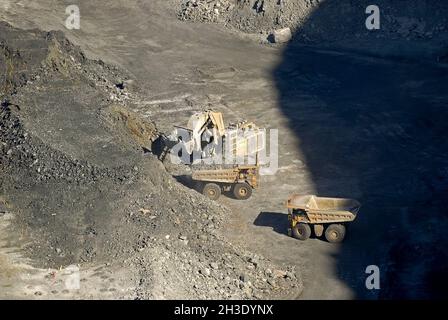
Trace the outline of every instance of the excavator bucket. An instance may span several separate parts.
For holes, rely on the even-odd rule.
[[[193,114],[190,118],[188,122],[187,128],[191,133],[191,139],[189,142],[185,142],[188,152],[190,153],[193,151],[201,151],[201,143],[203,134],[207,131],[212,133],[214,139],[214,143],[217,144],[219,140],[225,133],[225,127],[222,114],[219,112],[208,111],[204,112],[200,112]]]
[[[211,120],[214,125],[214,128],[216,128],[218,136],[219,137],[220,137],[224,136],[225,132],[225,127],[222,113],[218,112],[214,112],[210,111],[209,113],[210,117]]]

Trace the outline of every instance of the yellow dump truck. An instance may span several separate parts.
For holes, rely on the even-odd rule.
[[[198,187],[204,195],[213,200],[218,199],[223,191],[232,191],[235,198],[240,200],[244,200],[250,198],[252,194],[252,189],[256,189],[259,184],[259,165],[249,165],[245,166],[239,165],[232,168],[228,168],[192,171],[192,180],[196,182]]]
[[[294,194],[289,196],[286,205],[288,209],[288,217],[289,223],[288,234],[300,240],[305,240],[310,237],[313,229],[314,233],[318,238],[324,235],[327,241],[333,243],[337,243],[343,241],[346,233],[346,228],[347,224],[353,221],[356,217],[361,205],[358,201],[352,199],[319,197],[312,195],[302,195]]]

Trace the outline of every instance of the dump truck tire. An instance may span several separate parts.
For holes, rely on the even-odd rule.
[[[307,240],[311,235],[311,229],[309,225],[304,223],[297,223],[292,229],[293,236],[298,239],[304,241],[302,240]]]
[[[217,184],[213,183],[208,183],[204,186],[202,194],[212,200],[216,200],[220,197],[221,193],[221,189]]]
[[[342,242],[345,236],[346,230],[345,226],[341,224],[330,224],[327,228],[325,232],[325,237],[328,242],[333,243],[337,243]]]
[[[233,189],[233,193],[236,199],[241,200],[245,200],[250,198],[252,194],[252,187],[246,183],[239,183],[235,185]]]

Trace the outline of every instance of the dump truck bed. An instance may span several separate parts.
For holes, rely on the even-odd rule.
[[[238,169],[234,168],[228,169],[219,169],[203,170],[193,171],[192,176],[192,180],[203,181],[208,181],[226,183],[232,183],[237,181],[238,177]]]
[[[340,198],[318,197],[314,195],[302,195],[292,194],[287,201],[287,207],[290,209],[297,209],[305,211],[310,223],[317,223],[344,222],[352,221],[355,219],[361,205],[359,202],[353,199]]]
[[[229,184],[241,183],[246,182],[254,188],[258,187],[259,166],[237,166],[236,167],[219,169],[201,170],[193,171],[192,175],[192,179],[196,181],[211,182]]]

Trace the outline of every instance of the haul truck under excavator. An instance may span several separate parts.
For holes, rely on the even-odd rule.
[[[231,191],[236,199],[241,200],[245,200],[251,197],[252,193],[252,189],[256,189],[258,187],[259,179],[259,169],[258,165],[250,166],[244,166],[238,165],[233,168],[223,169],[201,170],[194,171],[191,178],[197,183],[198,187],[204,195],[213,200],[218,199],[223,191]]]
[[[255,165],[244,165],[238,164],[234,165],[230,168],[222,168],[202,170],[194,170],[192,174],[192,179],[196,184],[203,194],[213,200],[217,200],[223,191],[232,191],[235,198],[242,200],[248,199],[252,194],[252,189],[258,188],[259,182],[259,175],[258,152],[265,148],[265,131],[259,128],[253,123],[245,121],[234,124],[226,128],[224,124],[222,113],[209,110],[208,111],[196,113],[191,116],[186,127],[177,126],[178,129],[184,130],[189,133],[189,139],[182,141],[188,153],[198,152],[202,152],[202,156],[205,158],[215,155],[215,147],[221,144],[225,149],[220,151],[225,155],[229,155],[233,157],[243,159],[248,156],[255,155]]]

